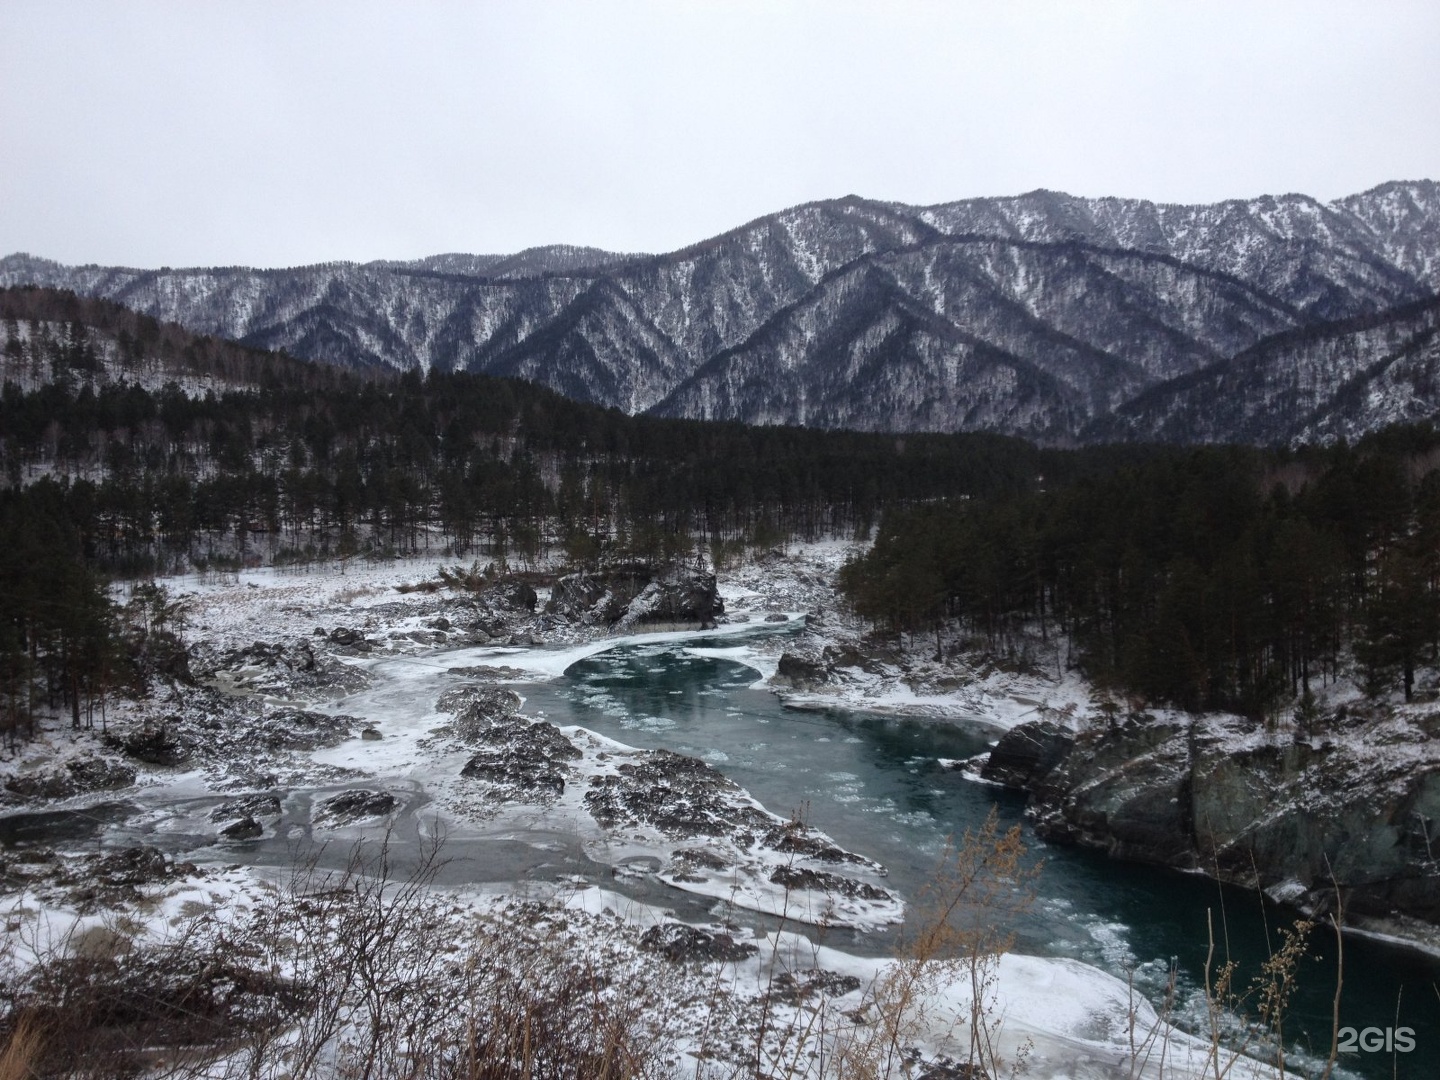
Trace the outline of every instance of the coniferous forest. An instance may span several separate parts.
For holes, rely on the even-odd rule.
[[[1440,623],[1440,435],[1428,426],[1391,428],[1356,444],[1269,451],[1249,448],[1153,449],[1142,459],[1022,491],[990,494],[969,500],[898,508],[886,514],[873,549],[845,569],[841,585],[861,612],[893,630],[921,635],[956,619],[993,649],[1020,648],[1024,630],[1066,634],[1087,674],[1118,692],[1191,710],[1226,709],[1261,718],[1294,701],[1303,722],[1312,691],[1333,677],[1347,654],[1359,661],[1371,693],[1401,688],[1410,700],[1419,664],[1435,660]]]
[[[1329,679],[1350,649],[1376,691],[1393,685],[1413,694],[1416,666],[1434,655],[1440,631],[1440,438],[1428,427],[1391,429],[1357,444],[1283,450],[1125,446],[1058,450],[991,435],[887,435],[635,417],[570,400],[521,381],[457,373],[387,373],[330,368],[199,336],[109,303],[51,289],[0,290],[5,354],[0,409],[0,582],[0,675],[9,731],[26,724],[38,685],[75,717],[126,670],[103,577],[414,552],[521,567],[556,549],[577,566],[614,559],[722,561],[741,551],[823,536],[878,536],[873,550],[847,568],[842,585],[859,612],[887,631],[925,635],[957,622],[990,649],[1018,651],[1025,632],[1066,634],[1076,663],[1115,691],[1191,709],[1224,708],[1262,717]]]

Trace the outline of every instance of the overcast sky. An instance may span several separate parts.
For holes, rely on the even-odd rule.
[[[671,250],[788,205],[851,193],[918,204],[1046,188],[1190,203],[1296,190],[1329,199],[1393,179],[1440,178],[1440,0],[1177,2],[960,2],[539,2],[124,3],[5,0],[0,6],[0,254],[21,250],[71,263],[280,266],[335,259],[403,258],[448,251],[505,252],[558,241],[632,252]]]

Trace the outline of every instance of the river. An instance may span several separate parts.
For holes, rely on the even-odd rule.
[[[778,814],[798,812],[845,847],[886,864],[893,885],[912,897],[935,868],[948,838],[979,827],[993,807],[1005,825],[1020,823],[1032,852],[1044,861],[1035,905],[1016,929],[1018,950],[1078,958],[1124,978],[1130,971],[1151,999],[1161,998],[1173,960],[1190,1019],[1195,1018],[1207,950],[1207,913],[1213,917],[1220,958],[1228,947],[1248,979],[1294,913],[1261,904],[1256,894],[1191,875],[1116,862],[1094,853],[1044,844],[1023,824],[1022,800],[942,767],[940,760],[967,757],[984,750],[994,735],[983,723],[943,725],[836,710],[787,710],[772,693],[754,687],[756,671],[728,659],[693,654],[692,648],[730,644],[718,640],[623,646],[572,665],[562,679],[526,688],[527,711],[561,724],[578,724],[637,747],[662,747],[697,756],[715,765]],[[1407,1054],[1362,1051],[1342,1057],[1344,1067],[1357,1075],[1432,1080],[1440,1060],[1440,962],[1404,948],[1357,936],[1346,936],[1341,1026],[1414,1029],[1415,1050]],[[1328,1052],[1336,966],[1334,939],[1317,930],[1290,1011],[1286,1041]],[[887,935],[871,935],[868,947],[885,948]],[[865,949],[867,942],[850,940],[844,947]]]
[[[1043,861],[1034,905],[1014,928],[1018,951],[1078,959],[1126,979],[1157,1004],[1175,967],[1181,1024],[1198,1019],[1207,949],[1207,915],[1213,919],[1220,961],[1227,953],[1242,964],[1242,983],[1251,976],[1294,914],[1261,903],[1256,894],[1217,885],[1204,877],[1115,862],[1091,852],[1046,845],[1025,826],[1021,798],[971,780],[941,763],[982,752],[996,734],[980,717],[948,723],[921,722],[844,710],[794,710],[757,685],[756,670],[714,650],[734,651],[742,636],[672,636],[617,645],[571,664],[556,678],[519,684],[526,714],[585,728],[634,747],[672,749],[711,763],[779,815],[797,814],[843,846],[888,867],[888,884],[913,899],[932,874],[949,838],[979,827],[993,810],[1005,826],[1020,824],[1032,854]],[[212,826],[200,827],[218,796],[153,788],[128,799],[78,811],[13,815],[0,821],[0,847],[16,843],[150,843],[197,858],[285,867],[309,847],[311,803],[340,787],[287,790],[280,825],[262,840],[216,845]],[[388,733],[381,744],[355,741],[315,757],[359,766],[404,798],[393,831],[402,843],[432,827],[427,770],[411,768],[407,755],[436,718],[433,706],[440,692],[466,678],[449,670],[455,664],[520,662],[515,652],[470,650],[371,661],[372,686],[331,706],[374,722]],[[1411,1027],[1416,1048],[1411,1053],[1358,1052],[1342,1060],[1351,1075],[1430,1080],[1440,1059],[1440,960],[1373,939],[1346,936],[1341,1025],[1357,1029]],[[523,829],[449,826],[443,884],[458,886],[571,876],[587,879],[697,922],[714,919],[715,900],[681,892],[645,875],[620,875],[587,857],[580,842],[540,814]],[[1287,1042],[1312,1049],[1311,1065],[1329,1049],[1336,963],[1334,941],[1317,930],[1287,1019]],[[828,931],[827,945],[871,955],[892,949],[896,932]],[[331,845],[322,860],[343,863],[346,845]]]

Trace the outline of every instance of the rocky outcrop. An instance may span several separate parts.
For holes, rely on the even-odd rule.
[[[307,637],[268,642],[258,641],[242,648],[220,651],[204,641],[191,649],[190,662],[196,678],[236,695],[263,694],[292,700],[330,698],[353,692],[364,686],[367,678],[361,670],[342,663],[324,651],[317,653],[315,644]],[[371,644],[357,630],[337,626],[326,639],[342,653],[353,655],[370,650]]]
[[[4,783],[5,791],[22,798],[47,799],[61,799],[81,794],[127,787],[136,782],[137,770],[128,764],[101,756],[86,756],[66,763],[61,767],[29,773],[22,773],[8,777]]]
[[[473,740],[480,747],[460,771],[462,776],[513,789],[516,794],[534,798],[563,794],[571,760],[581,758],[581,752],[552,723],[511,716],[474,733]]]
[[[193,738],[180,734],[169,725],[163,723],[154,726],[147,725],[117,734],[108,735],[104,740],[107,746],[118,750],[127,757],[147,764],[165,767],[177,766],[189,760],[195,751]]]
[[[601,825],[610,828],[640,824],[652,826],[668,837],[679,839],[726,836],[735,837],[742,848],[753,846],[757,837],[775,824],[771,816],[743,798],[737,785],[704,761],[658,748],[618,767],[615,774],[592,777],[584,801],[589,812]]]
[[[373,791],[365,789],[351,789],[340,793],[324,800],[315,809],[314,816],[315,822],[335,825],[343,825],[374,818],[386,817],[397,809],[397,799],[388,791]]]
[[[1364,916],[1402,915],[1440,923],[1440,716],[1417,709],[1362,718],[1332,718],[1320,735],[1264,731],[1235,716],[1141,716],[1110,728],[1072,734],[1045,720],[1020,725],[1000,740],[981,775],[1030,794],[1029,813],[1044,838],[1101,849],[1115,857],[1205,871],[1221,878],[1278,893],[1320,911],[1333,905],[1338,884],[1348,912]]]
[[[1016,789],[1026,789],[1035,781],[1048,775],[1064,760],[1073,747],[1075,733],[1057,724],[1043,720],[1019,725],[1004,734],[991,751],[980,774],[983,779]]]
[[[477,599],[482,607],[493,609],[499,608],[514,612],[534,612],[538,602],[538,597],[533,587],[527,582],[518,578],[507,578],[499,581],[482,592]]]
[[[583,624],[629,630],[666,626],[711,628],[725,608],[717,591],[715,575],[701,570],[679,569],[658,573],[646,564],[628,564],[596,571],[582,571],[557,579],[544,612]]]
[[[643,951],[656,953],[668,960],[679,962],[736,962],[754,955],[758,952],[757,946],[749,942],[737,942],[732,935],[722,932],[712,932],[680,923],[662,923],[649,928],[640,939],[639,946]]]

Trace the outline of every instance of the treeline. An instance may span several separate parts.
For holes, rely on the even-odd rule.
[[[0,393],[0,475],[11,490],[65,509],[92,564],[112,572],[139,574],[199,561],[302,558],[363,550],[441,550],[528,559],[547,546],[562,544],[577,562],[606,556],[672,556],[698,542],[717,556],[739,544],[770,546],[786,538],[867,533],[885,506],[1026,489],[1043,470],[1062,467],[1053,454],[1001,436],[881,435],[634,417],[567,399],[522,381],[459,373],[357,374],[194,335],[102,301],[41,289],[0,290],[8,371],[47,370],[33,385],[8,376]]]
[[[138,572],[188,557],[352,550],[371,543],[397,551],[443,547],[461,555],[473,549],[531,556],[545,543],[566,543],[580,557],[673,544],[778,543],[785,537],[866,532],[884,505],[1026,487],[1039,472],[1044,454],[1015,439],[981,436],[884,436],[637,418],[573,402],[520,382],[461,374],[407,375],[388,383],[344,382],[318,394],[305,386],[278,385],[192,397],[173,384],[155,392],[136,384],[48,384],[29,393],[9,384],[0,395],[0,456],[12,489],[66,504],[90,558],[111,571]]]
[[[1075,643],[1086,672],[1116,689],[1191,710],[1224,708],[1259,718],[1298,698],[1304,713],[1312,686],[1334,678],[1348,656],[1358,662],[1371,693],[1398,687],[1410,699],[1420,665],[1435,661],[1440,620],[1440,437],[1430,426],[1393,428],[1354,445],[1275,452],[1241,448],[1151,449],[1148,459],[1036,491],[894,510],[886,514],[873,549],[842,574],[842,586],[861,612],[895,631],[937,633],[950,620],[999,649],[1019,649],[1025,634],[1063,632]]]

